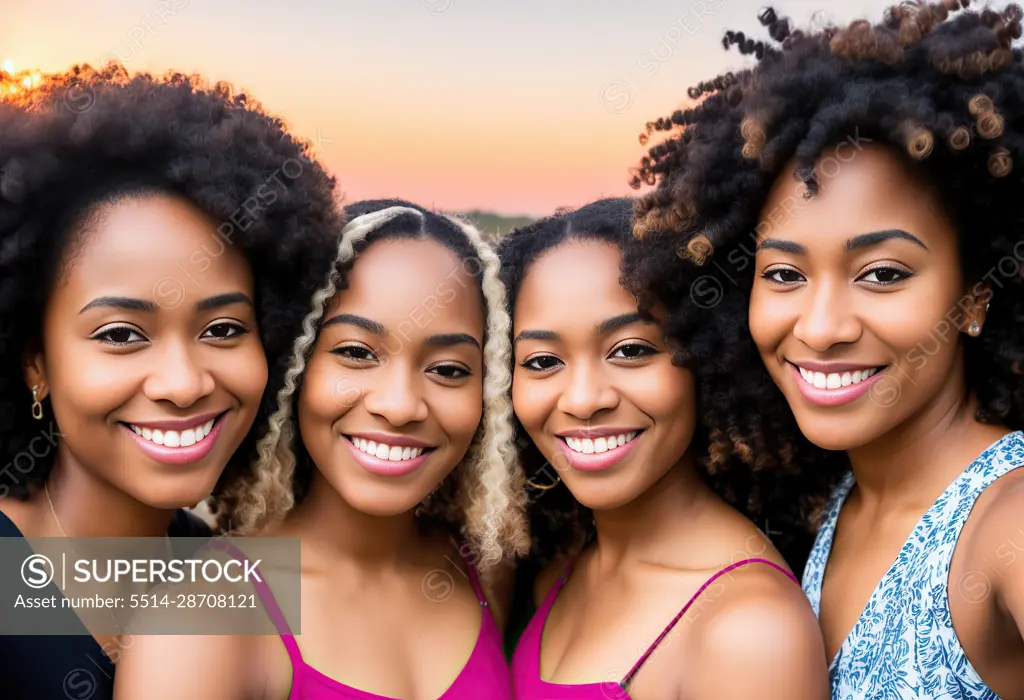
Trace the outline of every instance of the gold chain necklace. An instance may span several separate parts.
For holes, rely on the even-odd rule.
[[[48,488],[48,482],[44,482],[44,490],[49,507],[53,518],[62,536],[66,539],[71,540],[64,530],[56,513],[52,501]],[[119,623],[111,608],[106,608],[117,631],[113,636],[118,637],[121,635],[122,631]],[[69,543],[68,547],[76,561],[79,558]]]

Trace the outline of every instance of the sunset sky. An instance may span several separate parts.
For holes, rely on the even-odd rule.
[[[604,195],[630,194],[627,171],[644,153],[636,138],[645,122],[682,106],[687,86],[747,63],[735,52],[724,52],[719,41],[725,28],[765,35],[755,19],[762,0],[91,0],[4,0],[0,20],[0,61],[10,60],[16,69],[62,70],[75,63],[100,64],[115,57],[130,70],[199,72],[211,80],[226,80],[251,93],[303,138],[319,139],[321,158],[339,179],[347,201],[392,195],[449,210],[487,209],[506,214],[544,215],[559,206],[577,206]],[[843,22],[863,16],[875,18],[894,0],[843,0],[840,13],[836,0],[783,0],[776,8],[804,24],[822,7],[831,7],[828,18]]]

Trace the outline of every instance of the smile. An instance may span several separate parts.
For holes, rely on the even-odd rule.
[[[562,451],[571,467],[583,471],[599,471],[608,469],[617,464],[632,450],[645,430],[641,429],[624,430],[618,429],[566,431],[570,434],[557,435],[562,446]]]
[[[583,454],[599,454],[616,449],[630,442],[639,434],[637,430],[632,432],[609,436],[594,438],[585,438],[563,437],[563,440],[572,451]]]
[[[809,370],[797,365],[803,380],[817,389],[837,389],[857,384],[869,378],[885,367],[877,367],[860,370],[826,373]]]
[[[887,366],[829,366],[809,367],[792,362],[788,362],[795,379],[798,390],[803,397],[813,404],[824,407],[835,407],[851,403],[870,391],[872,386],[879,380],[887,375]]]
[[[211,452],[218,438],[229,411],[225,411],[218,414],[209,414],[192,419],[156,421],[143,423],[121,422],[120,424],[147,456],[159,462],[172,465],[185,465],[198,462]]]
[[[352,436],[346,436],[349,441],[361,452],[381,460],[396,462],[412,460],[418,457],[430,448],[390,445]]]

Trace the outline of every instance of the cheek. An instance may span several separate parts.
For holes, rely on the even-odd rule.
[[[347,371],[321,355],[315,355],[308,363],[303,378],[303,383],[298,402],[299,420],[302,425],[309,423],[330,425],[344,415],[362,400],[363,392],[359,375],[364,373]]]
[[[695,419],[695,391],[692,373],[667,361],[642,372],[631,372],[628,384],[624,385],[622,391],[640,410],[656,421],[668,425],[679,427],[693,423]]]
[[[66,427],[75,422],[93,419],[103,421],[108,413],[129,402],[142,388],[148,365],[144,355],[120,356],[100,352],[94,341],[61,338],[52,343],[47,337],[46,368],[50,399],[60,422]]]
[[[540,430],[549,412],[548,406],[551,402],[548,396],[556,383],[549,377],[546,382],[538,381],[525,374],[525,370],[518,368],[513,372],[512,395],[513,409],[517,418],[525,430],[532,434]]]
[[[795,300],[766,289],[761,281],[755,281],[751,294],[748,316],[749,329],[753,340],[762,354],[771,353],[785,336],[799,314],[799,309],[795,305]]]
[[[266,388],[268,377],[268,367],[265,353],[256,334],[251,334],[242,344],[229,350],[210,351],[210,369],[217,381],[227,392],[236,397],[244,404],[255,404],[250,407],[256,410]]]
[[[476,433],[483,415],[482,396],[482,386],[479,380],[458,388],[446,387],[431,388],[428,398],[428,407],[433,418],[453,443],[462,447],[467,447]]]

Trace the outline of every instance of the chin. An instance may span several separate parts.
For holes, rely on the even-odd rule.
[[[397,493],[392,489],[371,488],[350,493],[338,492],[349,506],[358,511],[369,516],[386,518],[395,517],[414,510],[426,495],[402,493]]]
[[[817,418],[797,418],[798,427],[805,438],[818,447],[830,451],[847,451],[859,448],[869,443],[883,433],[868,426],[858,425],[858,422],[847,416],[828,420]]]
[[[616,509],[626,505],[635,499],[639,494],[619,488],[615,488],[614,484],[610,482],[599,484],[581,484],[577,481],[574,485],[566,484],[575,499],[582,505],[594,511],[603,511]]]

